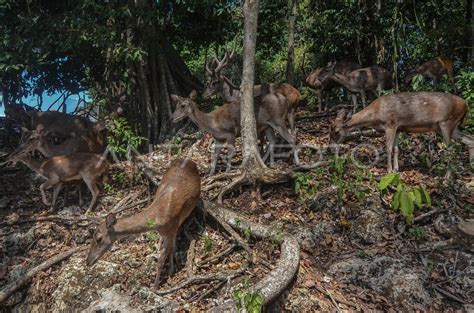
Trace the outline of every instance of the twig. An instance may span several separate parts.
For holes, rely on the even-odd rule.
[[[458,297],[443,289],[438,286],[434,285],[433,284],[433,288],[438,292],[447,298],[451,299],[462,304],[466,304],[466,302]]]
[[[247,253],[252,260],[253,258],[253,253],[251,248],[250,247],[239,234],[235,231],[233,229],[230,225],[218,216],[212,215],[212,212],[211,214],[212,216],[235,240]]]
[[[89,217],[83,218],[82,217],[76,218],[68,218],[62,217],[58,215],[51,215],[49,216],[42,216],[31,218],[1,223],[0,225],[10,225],[28,223],[43,222],[48,221],[61,222],[67,224],[67,225],[78,224],[82,222],[90,222],[86,225],[82,226],[86,226],[92,223],[98,224],[100,222],[95,218],[87,218]]]
[[[413,221],[415,223],[419,222],[424,219],[431,216],[436,214],[439,213],[445,212],[448,210],[444,209],[440,210],[439,208],[436,208],[432,210],[422,214],[414,218]]]
[[[341,313],[342,312],[338,304],[333,297],[329,291],[325,288],[324,289],[325,293],[327,294],[336,308],[336,311],[339,313]]]
[[[217,280],[226,282],[226,281],[242,274],[245,269],[238,269],[240,270],[225,273],[213,274],[202,276],[204,275],[194,276],[188,279],[177,286],[164,290],[155,292],[155,294],[160,295],[164,295],[172,293],[189,285],[199,283]]]
[[[82,246],[80,247],[76,247],[71,249],[67,251],[54,256],[45,261],[39,265],[31,269],[22,277],[18,279],[14,282],[8,285],[0,291],[0,303],[3,302],[20,288],[26,284],[27,284],[29,280],[33,278],[36,274],[45,270],[57,263],[69,257],[73,254],[79,251],[86,249],[86,247]]]
[[[196,265],[199,267],[203,267],[207,263],[211,263],[225,256],[231,252],[237,246],[235,245],[231,245],[221,252],[220,253],[213,256],[205,259],[203,260],[198,264]]]
[[[196,240],[194,239],[193,238],[190,242],[190,243],[187,255],[186,266],[186,270],[188,277],[192,277],[194,275],[193,272],[194,251],[195,250]]]

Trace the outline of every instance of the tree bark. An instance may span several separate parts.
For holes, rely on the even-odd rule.
[[[254,107],[254,99],[253,92],[255,68],[255,54],[258,18],[259,0],[245,0],[243,7],[244,17],[244,41],[243,72],[240,90],[242,95],[240,104],[241,108],[241,133],[243,149],[243,165],[248,169],[255,170],[259,168],[265,168],[264,163],[260,156],[257,144],[258,140],[256,126],[256,121]]]
[[[294,50],[294,39],[296,19],[297,12],[298,0],[289,0],[289,5],[290,13],[289,17],[288,38],[288,54],[287,58],[286,77],[286,82],[292,85],[294,78],[294,57],[295,59]]]

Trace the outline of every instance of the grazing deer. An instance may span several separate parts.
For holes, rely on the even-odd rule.
[[[419,74],[423,76],[433,80],[434,84],[436,84],[442,79],[443,75],[447,75],[450,82],[455,86],[454,82],[453,73],[453,62],[451,59],[444,57],[437,57],[417,66],[409,72],[405,79],[405,83],[408,85],[414,76]]]
[[[340,84],[351,92],[353,105],[353,112],[356,112],[357,108],[357,99],[356,92],[361,95],[363,107],[366,107],[366,92],[376,90],[378,94],[385,88],[391,86],[391,75],[389,71],[379,67],[371,67],[355,70],[346,75],[335,72],[335,62],[327,71],[325,74],[321,75],[321,80],[331,79]]]
[[[228,147],[227,166],[227,171],[230,170],[230,162],[235,151],[235,138],[240,135],[240,104],[235,102],[227,103],[208,114],[200,111],[195,101],[196,96],[196,92],[193,90],[187,99],[176,95],[171,95],[172,99],[175,103],[176,109],[173,115],[173,122],[177,122],[188,116],[199,128],[210,133],[216,140],[214,153],[212,157],[210,176],[214,175],[218,156],[225,142]],[[273,131],[278,132],[293,148],[296,142],[295,138],[290,134],[284,122],[286,117],[288,104],[286,98],[279,94],[268,94],[263,97],[261,101],[257,101],[255,106],[257,126],[257,131],[260,135],[264,133],[269,141],[269,149],[273,149],[275,145],[276,139]],[[271,160],[272,164],[274,155],[270,153]]]
[[[398,171],[398,136],[399,132],[419,133],[434,132],[441,134],[446,145],[450,143],[451,139],[461,139],[464,143],[468,144],[471,152],[472,148],[469,140],[459,131],[458,127],[466,116],[467,112],[467,102],[458,96],[437,92],[404,92],[395,94],[383,96],[377,99],[364,109],[343,122],[345,113],[339,114],[330,135],[331,143],[339,143],[344,141],[344,137],[353,130],[365,127],[370,127],[385,132],[387,157],[387,172]],[[392,163],[392,152],[394,152],[393,167]]]
[[[329,63],[329,65],[324,67],[319,67],[310,72],[305,79],[303,83],[315,91],[318,101],[318,111],[321,112],[323,105],[323,92],[331,90],[341,85],[334,80],[327,76],[326,79],[321,79],[321,76],[325,74],[331,67],[332,63]],[[346,75],[353,71],[362,68],[359,64],[351,62],[336,62],[336,65],[334,67],[334,72],[339,74]],[[325,103],[329,102],[326,96]]]
[[[225,102],[240,102],[241,95],[240,90],[231,80],[222,73],[222,70],[230,64],[234,56],[234,51],[230,52],[226,51],[222,60],[218,60],[216,56],[210,62],[206,63],[206,74],[208,78],[208,83],[204,92],[203,93],[203,98],[206,99],[218,94],[222,97]],[[254,86],[254,97],[260,97],[270,93],[279,93],[286,97],[289,103],[287,117],[290,128],[293,135],[295,134],[295,120],[296,112],[301,96],[300,92],[290,84],[286,83],[282,83],[278,84],[270,83],[271,84],[257,85]]]
[[[64,182],[83,180],[86,184],[92,195],[92,199],[87,211],[93,209],[99,193],[99,190],[96,184],[107,172],[109,165],[108,161],[103,157],[97,154],[80,152],[69,155],[51,157],[45,161],[32,158],[27,151],[22,151],[9,157],[9,161],[14,165],[18,160],[47,180],[39,187],[42,195],[42,200],[45,205],[54,207],[60,190]],[[51,203],[47,200],[45,190],[50,187],[54,187],[53,192],[53,197]]]
[[[161,183],[155,194],[154,201],[143,211],[129,217],[117,219],[115,214],[108,215],[103,223],[97,227],[92,239],[86,261],[88,266],[92,265],[102,257],[112,246],[114,242],[131,235],[156,230],[161,236],[158,262],[155,283],[155,288],[159,286],[161,272],[167,257],[169,256],[170,272],[174,271],[173,256],[175,241],[179,227],[193,210],[200,196],[201,179],[196,165],[192,160],[179,158],[174,160],[162,178]]]

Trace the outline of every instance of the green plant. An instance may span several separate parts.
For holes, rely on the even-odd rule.
[[[424,228],[418,227],[414,227],[409,229],[409,234],[414,237],[416,241],[424,241],[427,237],[426,232],[422,229]]]
[[[472,134],[474,133],[474,72],[467,70],[463,69],[456,77],[456,86],[463,99],[465,99],[468,103],[469,112],[468,113],[468,118],[467,122],[464,126],[467,131]]]
[[[262,312],[263,304],[263,295],[259,289],[253,292],[246,292],[239,289],[233,291],[233,297],[237,308],[240,313],[245,307],[245,311],[251,313],[257,313]]]
[[[301,94],[302,101],[305,101],[306,103],[307,108],[313,111],[314,111],[317,105],[317,98],[314,91],[310,88],[308,87],[300,87],[299,90]]]
[[[156,231],[154,230],[150,230],[147,234],[147,239],[152,242],[154,242],[158,240],[158,235]],[[147,227],[151,229],[155,227],[157,224],[156,220],[150,219],[147,222]]]
[[[313,178],[313,177],[314,176],[309,173],[303,173],[299,172],[294,174],[295,184],[295,193],[297,194],[299,202],[303,202],[313,197],[317,191],[317,187],[316,182]]]
[[[182,151],[182,138],[179,136],[177,135],[173,137],[171,141],[172,142],[171,151],[174,155],[181,155]]]
[[[370,184],[373,180],[373,177],[371,173],[366,169],[368,168],[356,166],[353,171],[352,175],[355,179],[350,181],[351,187],[350,189],[352,190],[356,198],[359,202],[363,202],[365,199],[370,190],[362,183],[368,178]]]
[[[199,237],[204,241],[204,247],[205,249],[209,254],[212,250],[213,244],[212,239],[206,234],[204,234]]]
[[[106,183],[103,185],[103,189],[104,193],[109,193],[113,191],[113,187],[110,185]]]
[[[132,147],[135,151],[140,146],[142,142],[146,138],[139,136],[134,133],[127,121],[124,117],[117,117],[109,120],[107,127],[108,131],[108,140],[109,148],[120,157],[126,157]]]
[[[116,172],[111,175],[111,177],[112,181],[119,184],[123,183],[127,177],[127,174],[124,172]]]
[[[412,224],[415,207],[420,208],[425,204],[431,207],[431,198],[426,188],[422,186],[414,188],[403,182],[400,178],[398,173],[389,173],[381,179],[378,185],[379,190],[385,193],[389,191],[389,186],[394,186],[396,190],[393,195],[391,205],[393,209],[400,210],[401,214],[404,216],[407,223]]]
[[[248,227],[244,229],[243,234],[243,235],[247,242],[248,241],[249,241],[251,237],[252,234],[251,229],[252,228]]]

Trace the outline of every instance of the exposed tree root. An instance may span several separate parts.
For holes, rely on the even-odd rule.
[[[212,199],[218,198],[218,204],[222,204],[223,198],[224,195],[241,186],[245,185],[276,184],[285,183],[291,179],[291,171],[286,172],[267,168],[255,167],[250,169],[244,169],[240,172],[227,173],[218,175],[218,178],[213,178],[207,181],[207,185],[202,188],[206,191],[220,187],[221,189]],[[229,178],[232,178],[229,183]]]
[[[262,280],[248,290],[250,292],[260,291],[264,299],[264,306],[275,300],[289,285],[295,276],[299,266],[300,250],[298,241],[292,236],[266,226],[255,223],[240,215],[232,211],[219,207],[208,201],[204,201],[204,208],[205,212],[218,220],[224,220],[233,227],[242,231],[249,229],[253,236],[261,239],[266,238],[281,238],[281,256],[273,270]],[[217,312],[228,311],[232,311],[235,307],[234,300],[229,299],[213,310]]]
[[[67,251],[54,256],[37,266],[29,270],[25,275],[14,282],[8,285],[0,291],[0,303],[4,302],[7,299],[19,289],[23,286],[38,273],[47,269],[57,263],[69,257],[78,251],[86,249],[87,247],[82,246],[80,247],[73,248]]]

